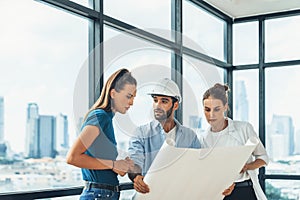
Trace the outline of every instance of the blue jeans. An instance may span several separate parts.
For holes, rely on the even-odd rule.
[[[120,192],[115,192],[110,190],[104,189],[92,188],[88,188],[90,189],[83,189],[83,191],[80,196],[80,200],[119,200],[120,194]]]

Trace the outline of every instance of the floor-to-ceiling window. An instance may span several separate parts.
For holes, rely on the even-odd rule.
[[[300,110],[297,105],[300,99],[300,92],[298,88],[300,72],[300,65],[296,66],[285,66],[266,69],[266,128],[266,142],[267,150],[271,160],[270,164],[266,169],[266,174],[279,175],[300,175],[300,158],[299,156],[300,152],[299,141],[300,133],[299,114]],[[266,184],[272,186],[273,190],[279,190],[281,195],[282,199],[298,199],[300,190],[300,180],[280,180],[280,178],[275,180],[268,180]]]
[[[298,50],[300,42],[298,37],[300,30],[296,24],[299,23],[299,16],[295,16],[287,14],[280,16],[266,15],[265,20],[261,21],[261,31],[259,35],[259,18],[254,18],[251,20],[237,20],[239,23],[234,24],[233,33],[234,67],[239,70],[233,72],[234,76],[234,117],[238,119],[248,118],[251,123],[254,123],[254,128],[264,136],[265,145],[270,158],[270,162],[265,171],[266,176],[265,189],[268,199],[285,199],[294,200],[299,199],[299,154],[298,147],[299,133],[298,116],[299,110],[296,105],[299,99],[300,91],[297,89],[299,73],[300,55]],[[240,109],[244,105],[248,105],[247,109]],[[259,105],[265,109],[258,110]],[[264,119],[264,121],[258,121],[258,119]],[[261,95],[265,98],[260,99]]]
[[[118,148],[119,158],[124,158],[129,155],[127,152],[129,139],[133,136],[135,129],[140,125],[145,124],[153,118],[152,101],[151,96],[147,94],[153,86],[150,82],[166,77],[171,78],[171,54],[170,50],[158,46],[146,41],[117,30],[115,30],[105,25],[104,34],[104,80],[107,80],[108,77],[119,68],[126,68],[130,70],[132,74],[137,80],[137,95],[134,101],[134,106],[124,115],[117,113],[113,120]],[[135,190],[130,190],[121,192],[121,199],[130,199]],[[131,182],[127,176],[119,177],[121,183],[127,182]]]
[[[14,2],[7,0],[1,0],[0,5],[0,23],[1,27],[0,48],[0,71],[0,176],[0,193],[32,191],[44,189],[62,188],[81,185],[81,177],[80,170],[65,163],[65,155],[78,132],[77,125],[80,121],[80,116],[74,114],[73,105],[74,91],[79,74],[87,80],[88,73],[85,69],[85,63],[88,56],[88,21],[84,19],[35,1],[25,0]],[[81,107],[87,111],[88,106],[87,102],[88,96],[87,85],[84,86],[81,102]]]
[[[182,82],[177,80],[182,90],[183,97],[182,110],[182,121],[184,125],[195,128],[200,135],[207,125],[204,119],[201,99],[203,92],[215,82],[230,83],[233,96],[233,119],[249,121],[260,135],[264,136],[267,150],[271,159],[270,165],[266,167],[266,175],[280,175],[266,180],[266,192],[269,199],[299,199],[299,180],[280,179],[281,175],[299,175],[299,148],[297,143],[300,133],[297,123],[297,99],[299,95],[297,88],[297,80],[300,62],[299,47],[299,16],[269,19],[264,21],[265,38],[265,58],[260,57],[259,24],[257,19],[233,24],[233,44],[228,44],[225,35],[227,27],[227,22],[201,7],[201,1],[183,1],[177,0],[144,2],[127,0],[123,1],[102,1],[104,18],[99,17],[98,13],[90,12],[94,5],[88,0],[59,1],[62,10],[34,1],[28,0],[14,4],[7,0],[2,0],[0,4],[1,15],[0,20],[2,29],[0,40],[1,44],[0,103],[0,184],[1,192],[59,188],[82,185],[80,170],[65,164],[64,159],[66,152],[78,133],[82,118],[91,102],[91,96],[97,96],[102,75],[104,80],[119,67],[127,67],[138,79],[138,91],[134,107],[125,115],[117,115],[114,120],[121,157],[125,156],[130,134],[135,127],[152,119],[151,98],[146,94],[150,87],[150,83],[164,77],[174,78],[174,70],[177,77],[182,77]],[[102,27],[103,40],[98,41],[104,49],[96,54],[103,59],[100,65],[93,67],[102,68],[103,73],[95,77],[93,88],[90,83],[90,74],[89,51],[92,51],[88,31],[92,32],[91,24],[92,20]],[[72,14],[77,8],[81,11],[76,14],[88,12],[86,19]],[[232,82],[223,76],[227,69],[232,70]],[[182,32],[182,40],[174,38],[174,29]],[[122,192],[122,199],[129,199],[133,191]],[[175,19],[174,10],[178,9],[183,14]],[[226,63],[230,53],[233,53],[233,63]],[[259,121],[261,113],[265,114],[265,122]],[[265,110],[259,110],[259,105],[265,103]],[[261,76],[265,82],[265,87],[261,88]],[[227,45],[232,45],[232,52],[228,51]],[[128,178],[122,178],[120,182],[128,182]],[[266,98],[261,101],[261,91]],[[16,13],[23,18],[15,18]],[[260,128],[262,122],[265,131]],[[82,6],[91,9],[86,11]],[[68,12],[64,12],[64,4]],[[91,37],[99,37],[95,34]],[[46,140],[50,142],[41,143]]]
[[[212,58],[215,58],[222,61],[224,60],[224,32],[225,22],[217,17],[209,13],[194,3],[187,1],[183,1],[182,10],[182,17],[183,21],[182,25],[183,39],[183,46],[212,57],[209,64],[194,57],[184,54],[182,57],[182,72],[183,85],[182,89],[183,97],[183,101],[182,105],[183,109],[183,116],[182,120],[183,124],[195,130],[200,137],[203,131],[207,130],[208,124],[205,118],[202,103],[202,96],[205,91],[216,83],[224,83],[224,69],[217,67]],[[198,19],[200,20],[193,20]]]

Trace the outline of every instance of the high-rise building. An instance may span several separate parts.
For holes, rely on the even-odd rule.
[[[40,115],[38,121],[38,158],[46,157],[50,157],[54,158],[56,155],[56,144],[55,140],[56,130],[56,120],[54,116],[52,116]]]
[[[189,118],[189,128],[196,129],[201,129],[202,125],[201,127],[201,120],[202,118],[198,116],[192,115],[190,115]]]
[[[248,121],[249,116],[249,107],[246,90],[245,83],[245,82],[241,80],[237,80],[236,82],[235,80],[235,85],[233,94],[235,95],[234,110],[234,119],[244,121]]]
[[[194,130],[198,137],[201,137],[201,135],[205,130],[203,129],[202,122],[202,117],[195,115],[190,115],[189,118],[189,129],[190,127],[193,131]]]
[[[0,143],[3,143],[4,141],[4,99],[1,95],[0,97]]]
[[[60,113],[56,117],[56,136],[55,140],[56,142],[56,151],[60,154],[65,154],[69,147],[69,141],[68,124],[68,120],[67,116]]]
[[[83,117],[82,117],[78,118],[78,120],[76,126],[76,137],[78,137],[79,136],[81,132],[81,128],[83,123]]]
[[[37,103],[29,103],[27,109],[27,117],[26,138],[26,142],[25,153],[26,157],[31,158],[35,158],[50,157],[54,158],[56,155],[56,143],[55,139],[56,127],[56,118],[53,116],[39,115],[39,109]]]
[[[4,141],[4,99],[1,95],[0,98],[0,157],[7,157],[8,143]]]
[[[271,158],[276,159],[280,159],[294,154],[294,128],[292,119],[290,116],[274,115],[273,115],[271,124],[268,127],[267,134],[267,138],[266,145],[269,152],[268,152]],[[278,150],[280,146],[280,152],[279,154]]]
[[[26,133],[25,152],[25,156],[28,157],[33,158],[37,158],[39,154],[38,153],[38,120],[39,116],[38,105],[35,103],[29,103],[27,109],[27,114],[26,129]]]
[[[300,143],[297,141],[300,141],[300,130],[296,131],[294,139],[295,143],[294,141],[295,147],[295,154],[300,155]]]

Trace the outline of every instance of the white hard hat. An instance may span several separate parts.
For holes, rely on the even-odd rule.
[[[159,95],[173,97],[178,100],[179,104],[180,103],[182,98],[181,97],[180,91],[177,85],[173,80],[166,78],[159,80],[158,82],[154,84],[154,88],[147,94],[152,95]]]

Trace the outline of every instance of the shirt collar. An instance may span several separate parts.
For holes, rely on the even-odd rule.
[[[163,129],[162,125],[161,124],[158,120],[155,119],[153,122],[154,123],[154,127],[157,128]],[[179,121],[177,121],[174,117],[174,121],[176,125],[177,129],[178,132],[179,128],[180,130],[182,126]]]
[[[232,119],[227,117],[226,119],[228,120],[228,132],[234,132],[235,130],[234,123],[233,125],[233,120]],[[211,131],[211,127],[210,125],[207,129],[207,132],[210,132]]]
[[[229,132],[231,132],[235,131],[235,126],[234,128],[233,120],[227,117],[228,122],[228,126],[229,130],[228,128]]]

